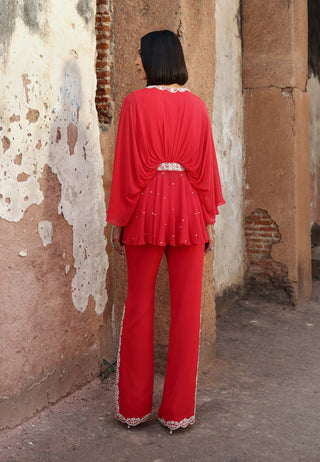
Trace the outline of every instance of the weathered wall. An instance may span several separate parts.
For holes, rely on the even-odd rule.
[[[320,14],[320,3],[316,0],[308,0],[308,33],[309,41],[308,45],[309,51],[309,77],[307,87],[308,92],[310,96],[310,175],[311,197],[311,223],[320,226],[320,102]]]
[[[310,176],[311,198],[311,223],[316,223],[320,226],[320,103],[320,81],[318,77],[311,75],[308,80],[307,89],[310,100]]]
[[[307,0],[282,1],[274,0],[265,3],[262,10],[260,0],[246,0],[242,5],[244,108],[244,126],[246,157],[246,180],[245,203],[247,250],[247,267],[246,274],[249,290],[257,290],[259,294],[264,290],[271,298],[274,294],[276,300],[299,304],[311,294],[310,205],[308,164],[309,142],[309,123],[308,96],[306,92],[307,68]],[[261,232],[270,237],[270,242],[260,242]],[[276,239],[271,238],[275,225],[280,233]],[[278,273],[279,264],[285,270]],[[262,211],[264,215],[264,219],[258,219]],[[271,271],[260,271],[268,266]],[[278,291],[279,285],[283,290]]]
[[[215,50],[214,45],[215,30],[214,11],[214,2],[207,0],[200,2],[189,0],[181,0],[157,2],[153,0],[141,0],[134,2],[126,0],[121,2],[114,2],[114,77],[115,117],[117,121],[123,98],[131,91],[142,87],[146,84],[138,80],[134,63],[140,43],[141,36],[153,30],[168,29],[178,32],[181,38],[185,53],[189,74],[188,88],[200,96],[206,103],[211,115],[213,106]],[[202,317],[201,368],[214,357],[215,345],[215,317],[212,266],[212,254],[206,258],[204,271]],[[165,261],[163,261],[160,269],[156,291],[155,344],[155,355],[158,368],[162,368],[165,362],[169,323],[169,294],[167,273]],[[112,252],[111,257],[113,288],[111,298],[111,311],[112,329],[116,340],[125,301],[126,287],[126,265],[119,257]]]
[[[106,241],[104,236],[105,208],[102,179],[103,165],[99,142],[99,133],[95,105],[95,4],[93,0],[53,1],[21,1],[5,1],[1,3],[0,45],[1,49],[0,158],[1,308],[0,389],[0,426],[12,425],[68,392],[97,373],[105,346],[103,320],[103,313],[107,302],[106,279],[108,260],[105,250]]]
[[[215,288],[217,297],[227,289],[239,286],[243,280],[245,251],[243,229],[243,167],[244,163],[242,117],[243,112],[242,83],[241,67],[242,61],[239,0],[217,0],[215,17],[216,21],[216,64],[213,121],[213,131],[221,177],[223,191],[226,203],[221,209],[215,225],[215,251],[214,268]]]

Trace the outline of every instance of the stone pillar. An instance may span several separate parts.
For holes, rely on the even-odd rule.
[[[309,102],[306,90],[308,49],[307,44],[307,0],[296,0],[288,1],[271,0],[265,3],[258,0],[246,0],[242,5],[244,113],[244,129],[246,156],[245,229],[247,244],[247,283],[251,290],[264,290],[277,301],[297,304],[307,299],[311,293],[310,198],[309,185]],[[271,236],[277,227],[276,240]]]

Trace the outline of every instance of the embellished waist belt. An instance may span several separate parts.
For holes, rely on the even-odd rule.
[[[160,171],[185,171],[185,169],[181,164],[177,163],[162,163],[158,166],[157,170]]]

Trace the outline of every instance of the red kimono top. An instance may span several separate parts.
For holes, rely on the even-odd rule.
[[[124,244],[183,245],[199,244],[207,242],[206,224],[215,222],[218,206],[224,204],[212,135],[211,125],[205,104],[187,89],[161,86],[152,86],[130,93],[124,100],[119,120],[110,200],[107,212],[107,222],[124,227],[123,240]],[[179,163],[186,171],[157,171],[161,163]]]

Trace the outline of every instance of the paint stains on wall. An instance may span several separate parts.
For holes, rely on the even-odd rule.
[[[10,140],[7,136],[3,136],[1,140],[2,142],[3,153],[4,153],[10,148],[10,144],[11,144]]]
[[[24,0],[21,6],[21,13],[22,19],[25,24],[31,31],[40,35],[45,35],[48,28],[48,24],[46,16],[46,8],[47,2],[40,0]]]
[[[67,142],[69,149],[70,155],[73,155],[74,153],[75,146],[77,142],[78,138],[78,130],[76,126],[72,123],[70,123],[67,127]]]
[[[20,115],[17,115],[13,114],[9,119],[10,122],[16,122],[20,121]]]
[[[93,21],[94,15],[93,0],[79,0],[76,8],[78,13],[82,18],[87,25]]]
[[[28,104],[30,100],[29,97],[29,87],[28,87],[31,82],[31,81],[28,76],[28,74],[22,74],[22,80],[25,93],[26,104],[27,102]]]
[[[39,119],[40,112],[36,109],[29,108],[28,113],[27,112],[26,119],[30,122],[28,123],[33,123],[37,122],[38,118]]]
[[[0,60],[6,61],[8,51],[12,35],[15,29],[16,20],[17,12],[17,6],[18,6],[16,1],[8,0],[2,0],[1,4],[0,13]]]
[[[47,17],[47,10],[48,2],[43,0],[2,0],[0,10],[0,58],[5,64],[7,61],[7,57],[11,40],[17,26],[18,20],[22,21],[28,30],[40,36],[45,37],[49,29]]]

